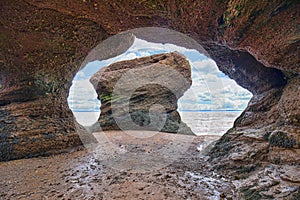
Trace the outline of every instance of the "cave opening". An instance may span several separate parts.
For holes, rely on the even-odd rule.
[[[218,69],[216,63],[205,55],[196,50],[183,47],[168,43],[159,43],[149,42],[143,39],[135,38],[133,43],[130,48],[120,55],[104,60],[95,60],[86,64],[76,75],[73,81],[68,98],[68,103],[78,122],[84,126],[90,126],[99,120],[101,103],[97,98],[97,94],[93,86],[89,80],[94,74],[102,68],[116,62],[176,51],[184,55],[189,62],[191,67],[191,72],[192,84],[189,90],[185,92],[183,96],[179,99],[177,110],[181,117],[182,121],[188,125],[196,135],[222,135],[233,126],[234,121],[246,107],[252,95],[248,90],[244,89]]]

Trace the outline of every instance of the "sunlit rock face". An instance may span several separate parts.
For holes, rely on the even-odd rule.
[[[131,130],[135,129],[142,130],[150,130],[174,133],[193,134],[191,130],[186,124],[182,122],[179,114],[177,111],[177,101],[192,84],[191,75],[191,68],[188,61],[184,56],[176,52],[173,53],[161,54],[125,61],[118,62],[103,68],[96,73],[90,80],[98,94],[98,99],[101,100],[101,112],[99,120],[100,129],[95,128],[95,131],[104,130]]]
[[[56,149],[64,149],[81,143],[75,133],[75,124],[66,100],[74,75],[79,69],[84,58],[92,48],[109,36],[134,28],[150,26],[164,27],[182,32],[197,40],[207,51],[222,71],[254,94],[248,107],[235,123],[235,127],[221,139],[211,153],[213,160],[223,159],[236,163],[264,161],[270,161],[278,163],[299,163],[299,111],[298,100],[300,63],[299,56],[299,1],[222,1],[218,0],[206,1],[199,0],[175,1],[150,0],[142,1],[125,0],[121,1],[59,1],[13,0],[15,1],[0,1],[0,42],[1,46],[0,55],[0,135],[1,161],[46,153]],[[154,34],[149,34],[140,39],[153,40]],[[167,37],[162,42],[171,40]]]

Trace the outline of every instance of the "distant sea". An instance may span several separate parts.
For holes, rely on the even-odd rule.
[[[200,135],[223,135],[228,130],[232,127],[235,120],[242,112],[242,111],[200,111],[196,112],[180,112],[181,117],[183,122],[185,122],[192,130],[195,134]]]
[[[179,112],[181,116],[183,122],[185,122],[192,130],[195,134],[200,135],[223,135],[226,131],[232,127],[235,119],[240,115],[242,111],[231,110],[233,111],[181,111]],[[96,122],[100,114],[99,112],[74,112],[76,119],[81,125],[86,126],[91,125]]]

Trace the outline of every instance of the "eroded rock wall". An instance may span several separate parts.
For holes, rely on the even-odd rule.
[[[98,94],[98,98],[101,102],[101,113],[99,119],[99,124],[94,125],[94,131],[104,130],[150,130],[174,133],[193,134],[191,130],[181,119],[177,109],[178,108],[177,101],[192,84],[191,75],[191,68],[187,59],[182,55],[176,52],[171,53],[161,54],[131,60],[118,62],[103,68],[93,75],[90,80]]]
[[[219,142],[213,153],[214,157],[226,158],[234,152],[232,145],[239,151],[246,149],[257,149],[259,151],[250,156],[254,160],[273,160],[272,155],[285,155],[280,157],[281,162],[288,158],[289,151],[299,156],[297,144],[299,140],[299,109],[298,102],[299,80],[299,15],[300,5],[298,1],[246,1],[238,0],[222,1],[218,0],[208,1],[196,0],[174,1],[153,0],[139,1],[130,0],[118,1],[61,1],[14,0],[0,2],[0,68],[1,152],[0,161],[35,155],[40,151],[44,152],[76,145],[80,142],[74,132],[73,116],[68,108],[66,100],[72,80],[88,51],[108,36],[133,28],[152,26],[164,27],[176,30],[189,35],[200,43],[217,63],[220,69],[254,94],[249,106],[235,124],[235,128],[228,132]],[[56,138],[59,142],[46,147],[51,138]],[[47,132],[45,126],[53,136],[44,141]],[[297,161],[294,155],[289,163]],[[223,147],[229,150],[224,152]]]
[[[43,155],[47,155],[51,153],[60,152],[75,146],[81,145],[81,141],[75,127],[81,130],[68,106],[67,99],[72,80],[80,65],[85,55],[99,40],[103,40],[107,35],[104,29],[92,21],[79,19],[73,16],[67,15],[51,9],[41,9],[21,1],[2,1],[0,7],[1,12],[0,41],[1,48],[0,53],[0,161]]]

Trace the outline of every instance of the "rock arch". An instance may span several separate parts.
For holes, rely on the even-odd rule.
[[[173,0],[165,1],[157,0],[135,1],[131,0],[119,1],[104,1],[100,3],[93,1],[57,1],[15,0],[0,2],[0,42],[1,46],[0,65],[0,160],[9,160],[61,151],[82,143],[75,131],[77,125],[67,103],[67,97],[71,82],[88,52],[97,44],[112,35],[134,28],[152,26],[174,29],[190,36],[200,43],[216,62],[220,69],[239,84],[255,94],[248,107],[236,121],[233,129],[223,136],[211,153],[211,158],[237,162],[243,162],[261,160],[277,161],[291,163],[299,163],[300,146],[299,76],[299,16],[300,4],[296,1],[275,1],[271,2],[261,1],[202,1],[198,0],[178,1]],[[150,41],[154,33],[149,33],[146,40]]]

